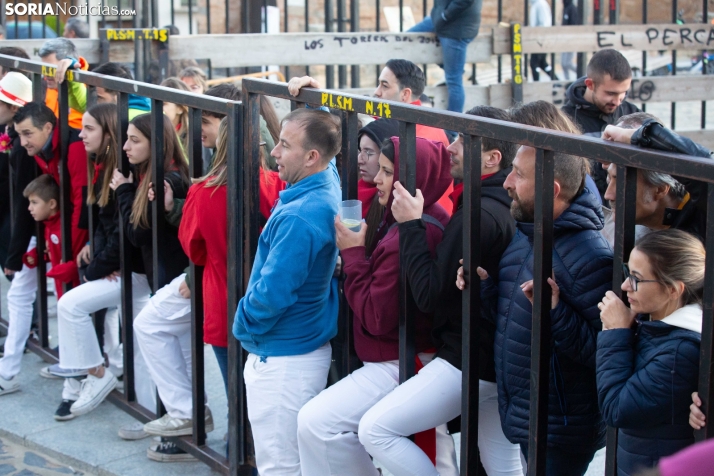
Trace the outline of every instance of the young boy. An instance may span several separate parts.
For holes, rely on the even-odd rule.
[[[43,174],[30,182],[23,191],[23,196],[28,199],[29,205],[28,209],[34,220],[44,222],[46,247],[47,252],[52,268],[47,273],[47,277],[54,278],[58,300],[62,293],[62,283],[72,283],[73,287],[79,285],[78,273],[74,257],[67,263],[61,263],[61,223],[59,209],[59,199],[60,191],[57,183],[51,175]],[[8,342],[12,342],[12,346],[6,346],[5,352],[0,369],[0,395],[16,392],[20,389],[19,383],[15,378],[20,371],[22,352],[30,333],[31,319],[16,319],[12,320],[9,330]],[[23,256],[23,262],[26,268],[33,268],[37,266],[38,260],[37,248],[33,248]]]
[[[74,258],[66,263],[61,263],[62,250],[61,241],[61,223],[59,209],[59,187],[55,180],[48,174],[43,174],[28,184],[22,194],[29,200],[29,211],[35,221],[44,223],[45,248],[52,268],[47,272],[47,276],[55,280],[57,299],[63,295],[62,283],[72,283],[73,288],[79,285],[78,269]],[[37,248],[34,248],[23,256],[23,261],[30,269],[37,266]]]

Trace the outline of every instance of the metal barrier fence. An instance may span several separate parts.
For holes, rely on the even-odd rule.
[[[259,235],[258,205],[259,95],[264,95],[292,100],[294,109],[307,103],[341,110],[343,137],[340,168],[344,199],[357,197],[357,149],[358,113],[377,115],[400,121],[400,169],[406,188],[413,194],[416,186],[416,123],[464,133],[464,268],[469,275],[480,262],[480,154],[482,138],[495,138],[536,148],[536,189],[534,293],[531,372],[529,476],[544,474],[545,465],[550,347],[550,290],[545,280],[551,275],[553,232],[552,188],[554,153],[559,152],[617,164],[616,236],[613,269],[613,290],[618,290],[622,281],[621,266],[634,244],[634,218],[637,168],[651,170],[708,182],[707,248],[714,249],[714,161],[657,152],[559,132],[358,96],[319,90],[303,90],[296,99],[289,95],[286,85],[255,79],[243,80],[243,104],[86,72],[74,72],[73,79],[92,87],[102,87],[119,92],[119,137],[125,142],[128,122],[128,93],[149,97],[152,104],[152,156],[163,156],[161,105],[164,101],[187,105],[190,109],[189,162],[192,177],[201,175],[200,117],[202,109],[227,115],[229,123],[228,167],[228,231],[229,439],[231,443],[227,460],[205,443],[201,267],[191,265],[192,301],[192,335],[194,422],[193,436],[175,439],[179,446],[223,474],[251,474],[244,387],[242,381],[244,353],[232,335],[233,316],[248,281]],[[479,320],[469,318],[480,310],[479,286],[472,286],[463,295],[463,375],[461,475],[477,475],[479,466],[476,440],[478,428],[478,352],[470,344],[479,340]],[[137,404],[134,389],[131,285],[127,242],[122,234],[121,273],[122,277],[122,333],[124,345],[125,393],[114,391],[109,399],[140,421],[148,421],[158,414]],[[714,396],[713,366],[714,314],[714,253],[707,256],[699,390],[705,412],[711,409]],[[414,374],[414,349],[408,283],[403,276],[400,318],[400,381]],[[342,301],[334,358],[341,378],[352,370],[354,361],[349,308]],[[39,307],[42,324],[39,341],[32,343],[32,349],[50,363],[58,359],[48,346],[45,277],[39,264]],[[62,145],[62,196],[68,192],[67,149],[69,134],[67,84],[60,85],[60,126]],[[156,187],[156,198],[152,204],[154,268],[160,271],[167,257],[161,252],[163,187]],[[0,65],[31,72],[36,92],[41,90],[41,74],[55,74],[51,66],[0,55]],[[68,257],[69,229],[68,200],[62,202],[64,256]],[[615,475],[613,431],[608,434],[609,475]],[[159,161],[154,161],[154,183],[161,183],[163,172]],[[129,166],[125,153],[120,150],[119,169],[127,175]],[[699,439],[714,436],[711,425],[696,433]],[[155,273],[155,288],[159,283],[159,273]]]
[[[173,89],[86,72],[71,72],[73,80],[83,83],[90,87],[102,87],[116,92],[119,115],[117,136],[122,145],[127,139],[129,93],[151,98],[152,129],[151,148],[153,157],[163,157],[163,101],[189,106],[189,167],[191,177],[203,176],[201,153],[201,110],[227,115],[229,123],[229,162],[232,174],[236,176],[242,162],[242,141],[243,107],[241,103],[207,96],[201,96]],[[239,345],[235,339],[229,339],[229,373],[229,439],[233,444],[228,458],[206,445],[205,420],[202,267],[191,265],[192,318],[192,375],[194,406],[194,427],[193,436],[174,439],[178,446],[223,474],[252,474],[252,468],[247,465],[246,434],[243,385],[239,375],[242,371]],[[131,248],[120,225],[122,342],[124,347],[124,393],[114,390],[108,399],[141,422],[151,421],[164,412],[160,407],[153,411],[137,404],[135,391],[133,338],[132,285],[130,263]],[[69,136],[67,81],[59,88],[60,116],[56,127],[60,127],[61,149],[60,174],[63,260],[72,259],[69,189],[69,175],[66,162]],[[59,356],[49,347],[46,281],[43,262],[37,262],[39,280],[37,306],[40,324],[39,339],[28,343],[29,348],[51,364],[57,362]],[[166,260],[173,259],[162,251],[164,206],[163,187],[155,187],[156,197],[152,204],[153,269],[162,271]],[[36,98],[42,89],[42,75],[55,75],[55,68],[49,65],[0,55],[0,66],[16,68],[31,74]],[[242,281],[230,283],[234,290],[230,295],[232,303],[228,318],[228,332],[230,336],[235,306],[240,295],[235,289],[243,289]],[[153,183],[163,183],[163,161],[154,160],[152,165]],[[125,176],[129,174],[129,162],[124,151],[119,147],[118,167]],[[238,254],[229,255],[229,263],[243,262],[242,251],[232,247]],[[228,202],[229,216],[240,217],[235,203]],[[156,291],[161,288],[161,272],[155,272],[153,286]],[[233,178],[228,186],[242,188],[241,182]],[[42,257],[43,240],[38,239],[38,257]],[[40,223],[37,232],[39,237],[44,235]]]
[[[499,139],[536,148],[536,173],[534,265],[534,294],[531,366],[530,423],[528,476],[545,475],[548,391],[550,356],[550,289],[546,279],[551,276],[553,236],[553,187],[554,153],[563,153],[617,164],[616,233],[613,266],[613,290],[621,295],[622,267],[634,245],[636,180],[638,168],[656,171],[708,182],[707,249],[714,247],[714,161],[648,150],[592,138],[466,115],[434,110],[331,91],[303,89],[297,98],[290,96],[285,85],[254,79],[242,81],[245,109],[245,157],[257,157],[259,138],[259,96],[264,95],[291,100],[294,108],[306,104],[341,109],[343,136],[341,167],[343,200],[357,198],[357,148],[358,114],[379,115],[400,121],[400,158],[400,176],[405,188],[414,194],[416,183],[416,123],[464,133],[464,218],[463,255],[465,272],[473,276],[481,258],[479,226],[480,220],[480,170],[482,138]],[[470,344],[478,341],[480,319],[470,319],[480,308],[480,288],[472,285],[462,296],[463,330],[461,475],[478,475],[479,465],[477,449],[479,353]],[[714,253],[707,254],[699,390],[705,409],[711,409],[714,396],[714,324]],[[413,328],[409,318],[408,284],[403,273],[400,318],[400,381],[414,374]],[[343,301],[334,359],[344,375],[351,370],[351,322]],[[254,160],[247,169],[244,203],[257,203],[258,162]],[[615,475],[616,432],[612,429],[608,430],[607,475]],[[256,209],[246,211],[252,233],[257,231]],[[706,427],[696,433],[698,439],[714,437],[714,429]],[[248,240],[248,262],[252,261],[256,245],[255,236]]]

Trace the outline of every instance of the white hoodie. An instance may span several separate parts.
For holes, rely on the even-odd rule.
[[[669,325],[693,331],[701,334],[702,330],[703,312],[701,306],[698,304],[690,304],[679,309],[666,317],[660,321]]]

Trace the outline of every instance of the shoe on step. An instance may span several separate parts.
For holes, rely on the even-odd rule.
[[[125,440],[139,440],[151,436],[144,431],[144,425],[140,422],[134,422],[127,425],[122,426],[118,431],[118,436]]]
[[[0,376],[0,395],[10,394],[16,392],[20,390],[20,386],[18,381],[14,376],[11,380],[7,380]]]
[[[54,419],[58,421],[66,421],[74,419],[75,415],[71,413],[70,409],[73,403],[74,404],[76,400],[70,400],[64,399],[60,404],[54,415]]]
[[[78,416],[88,413],[96,408],[109,394],[117,385],[117,379],[111,372],[105,370],[104,376],[100,378],[90,374],[82,381],[80,393],[78,400],[72,405],[71,410],[73,414]]]
[[[147,451],[147,457],[151,460],[159,462],[189,462],[198,461],[195,457],[181,449],[174,443],[169,441],[168,441],[164,441],[152,444]]]

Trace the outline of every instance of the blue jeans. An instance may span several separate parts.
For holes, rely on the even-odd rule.
[[[228,397],[228,348],[212,345],[213,350],[220,370],[223,378],[226,394]]]
[[[549,447],[546,453],[546,467],[545,476],[583,476],[586,472],[590,463],[594,457],[595,451],[583,453],[562,450],[557,448]],[[520,444],[521,451],[527,461],[528,450],[528,446],[524,444]]]
[[[448,110],[459,113],[463,112],[465,99],[463,84],[463,77],[467,48],[472,39],[457,39],[438,36],[441,45],[443,57],[443,65],[440,66],[444,69],[446,83],[448,90]],[[411,32],[434,32],[434,27],[431,17],[427,16],[423,21],[417,24],[408,31]]]

